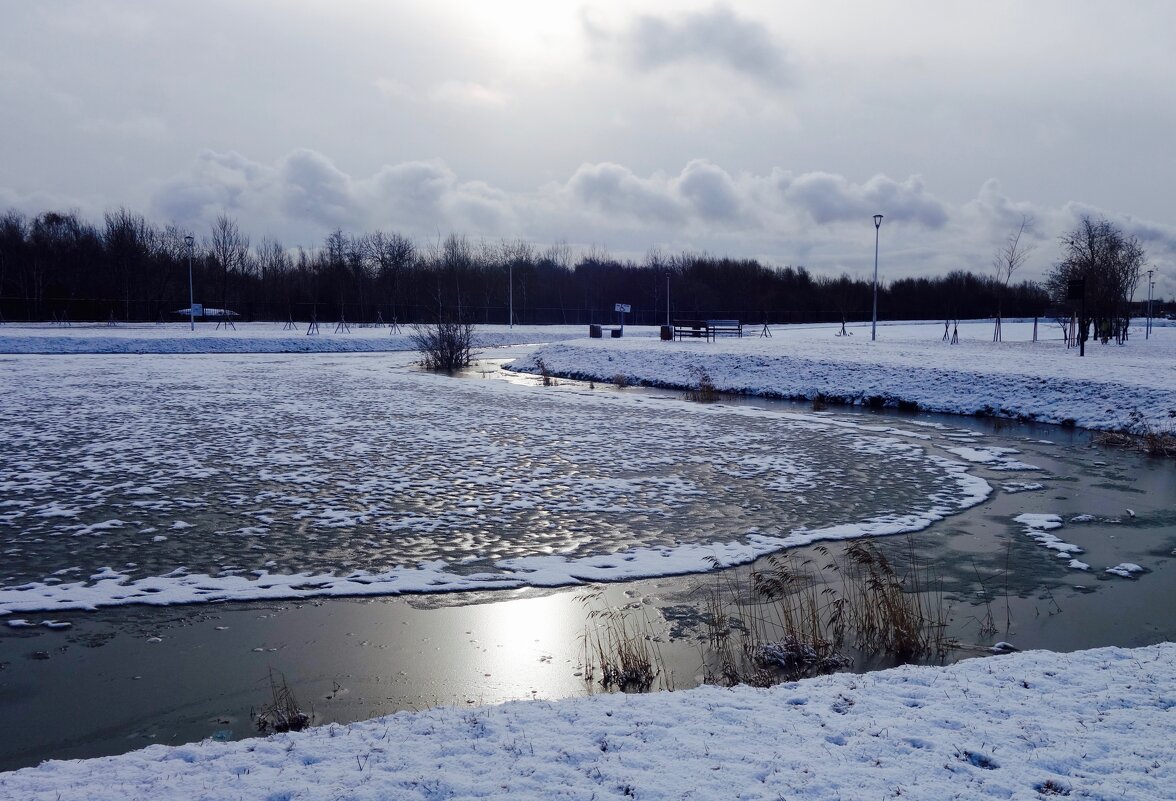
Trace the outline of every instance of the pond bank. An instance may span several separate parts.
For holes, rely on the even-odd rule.
[[[1040,325],[1034,342],[1032,322],[1005,323],[1001,343],[991,342],[991,321],[961,323],[959,345],[944,343],[935,324],[895,323],[879,327],[877,342],[869,340],[869,327],[851,326],[843,337],[838,326],[776,326],[771,338],[754,335],[755,326],[746,327],[746,336],[661,342],[637,330],[621,339],[583,339],[546,345],[514,363],[513,369],[605,383],[616,382],[679,389],[697,388],[704,380],[717,391],[796,400],[822,399],[835,403],[882,408],[904,408],[963,415],[995,417],[1106,430],[1174,432],[1176,424],[1176,328],[1157,327],[1148,341],[1138,334],[1126,346],[1089,344],[1084,359]]]

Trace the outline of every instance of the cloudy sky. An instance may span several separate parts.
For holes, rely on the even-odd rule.
[[[858,2],[507,0],[406,2],[367,0],[60,1],[0,3],[0,209],[76,208],[92,219],[120,205],[203,232],[218,213],[230,213],[255,240],[268,233],[288,246],[314,246],[331,230],[395,230],[425,241],[447,234],[591,245],[638,259],[651,248],[756,257],[828,273],[872,274],[875,212],[886,216],[880,233],[882,275],[938,274],[956,268],[989,271],[994,250],[1025,213],[1034,217],[1036,245],[1023,277],[1035,278],[1058,257],[1057,236],[1084,213],[1105,215],[1141,238],[1159,275],[1156,294],[1176,296],[1176,3],[1141,0],[1120,4],[1083,0]]]

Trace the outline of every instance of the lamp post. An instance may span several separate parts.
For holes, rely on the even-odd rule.
[[[1148,290],[1147,313],[1147,318],[1145,330],[1145,340],[1150,338],[1152,311],[1152,289],[1154,285],[1153,276],[1154,269],[1147,270],[1148,280]]]
[[[508,264],[508,320],[509,328],[513,330],[513,261]]]
[[[883,219],[883,214],[874,214],[873,219],[876,229],[876,240],[873,291],[873,306],[871,336],[871,341],[875,341],[876,337],[877,307],[878,279],[878,247],[880,232],[880,226]]]
[[[188,253],[189,281],[189,300],[190,330],[194,332],[194,299],[193,284],[192,261],[194,242],[194,238],[191,234],[184,237]]]

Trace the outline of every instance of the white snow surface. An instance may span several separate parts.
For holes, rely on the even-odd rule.
[[[1127,801],[1171,798],[1176,776],[1171,747],[1176,727],[1176,645],[1166,643],[1138,649],[1107,648],[1068,654],[1035,651],[973,659],[945,668],[910,666],[862,675],[839,674],[766,688],[709,688],[635,696],[614,694],[554,702],[524,701],[474,709],[440,708],[254,740],[151,747],[119,756],[79,761],[51,761],[0,776],[0,797],[30,801],[101,801],[201,799],[267,801],[512,798],[681,799],[1036,799],[1058,797]]]
[[[664,342],[645,336],[616,339],[589,339],[551,344],[516,362],[515,369],[536,373],[540,358],[551,373],[601,381],[623,374],[630,382],[676,387],[698,386],[700,368],[706,371],[717,390],[756,395],[811,399],[819,394],[860,405],[873,397],[890,406],[913,401],[923,410],[970,415],[977,413],[1108,430],[1172,430],[1176,422],[1176,327],[1156,327],[1147,341],[1137,326],[1125,346],[1087,342],[1085,358],[1063,344],[1058,327],[1042,319],[1038,328],[1039,341],[1032,342],[1032,322],[1004,322],[1002,343],[992,343],[992,321],[965,322],[959,326],[961,341],[956,346],[941,341],[942,323],[897,323],[878,326],[877,341],[871,341],[869,325],[850,326],[851,336],[837,336],[840,325],[773,326],[771,338],[758,336],[760,325],[746,325],[744,337],[721,337],[714,341],[690,340]]]

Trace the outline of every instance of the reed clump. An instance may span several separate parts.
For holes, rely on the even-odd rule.
[[[931,585],[909,542],[901,572],[872,541],[854,541],[835,557],[825,545],[815,549],[826,563],[780,555],[769,558],[765,569],[752,571],[743,578],[717,580],[705,607],[708,633],[704,677],[710,683],[729,685],[740,683],[762,686],[836,671],[852,664],[846,649],[886,657],[900,663],[924,659],[943,659],[957,644],[946,635],[947,617],[943,596]]]
[[[696,382],[695,386],[687,390],[685,396],[687,400],[702,403],[715,403],[718,399],[718,392],[712,378],[704,367],[696,367],[694,370]]]
[[[589,682],[597,681],[605,689],[641,692],[647,691],[664,671],[657,633],[645,607],[640,604],[630,604],[622,607],[598,606],[589,611],[587,628],[581,638],[583,651],[582,661],[585,680]],[[597,604],[602,600],[599,591],[582,595],[579,600],[586,605]]]
[[[1166,431],[1154,426],[1136,408],[1129,416],[1130,423],[1127,429],[1115,431],[1104,431],[1096,432],[1093,439],[1097,445],[1128,448],[1144,452],[1152,456],[1167,458],[1176,458],[1176,432],[1170,430]]]

